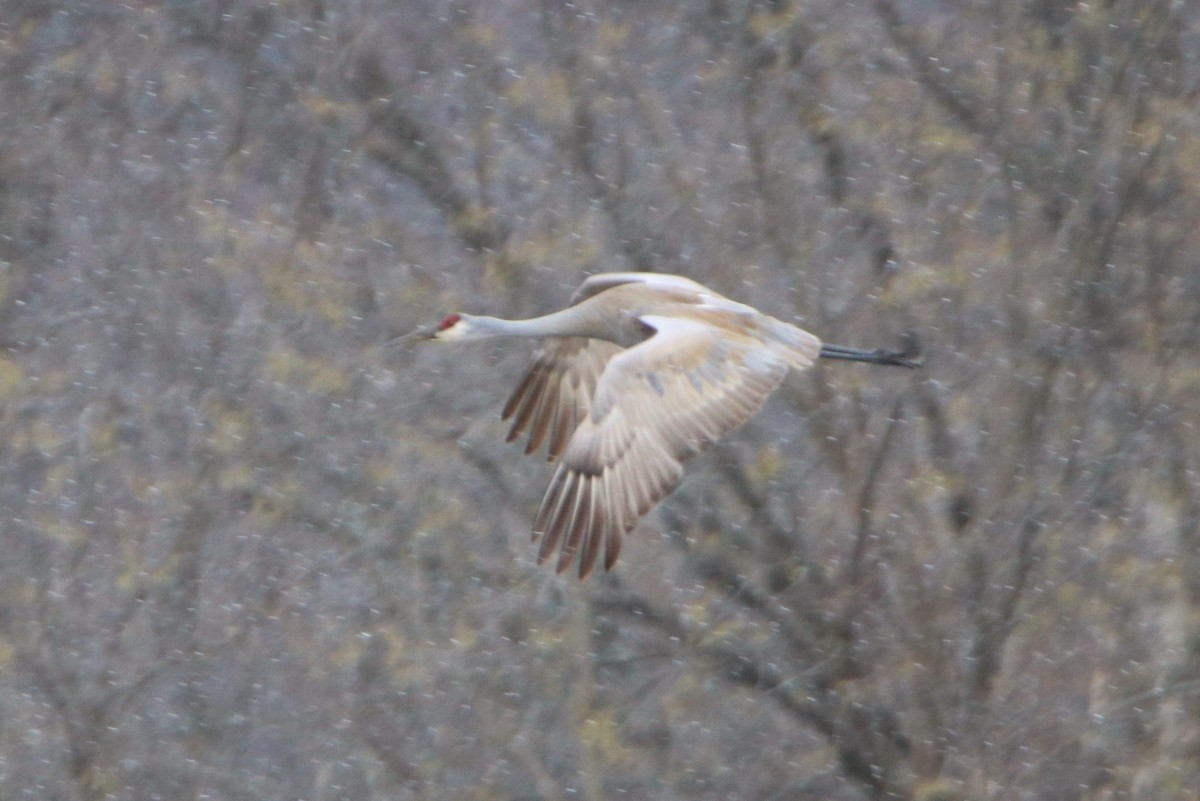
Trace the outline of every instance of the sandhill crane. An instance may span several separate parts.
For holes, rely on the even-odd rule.
[[[860,350],[821,343],[816,336],[723,296],[688,278],[656,273],[606,273],[586,278],[564,310],[524,321],[451,313],[433,327],[416,331],[398,340],[462,341],[494,337],[545,337],[527,372],[503,408],[502,419],[513,419],[507,442],[529,433],[525,453],[534,453],[548,438],[548,459],[559,462],[536,516],[532,536],[540,541],[537,560],[540,566],[558,549],[557,572],[565,571],[579,554],[578,576],[588,577],[603,549],[605,571],[616,562],[624,535],[680,482],[685,461],[756,414],[790,369],[809,368],[818,357],[911,367],[919,365],[904,353]]]

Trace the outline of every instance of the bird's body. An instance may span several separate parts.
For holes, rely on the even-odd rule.
[[[585,279],[566,309],[536,319],[516,321],[452,314],[433,330],[416,332],[405,339],[465,340],[498,336],[523,336],[547,338],[503,410],[503,419],[513,419],[508,441],[528,434],[527,454],[548,441],[549,460],[559,462],[534,522],[534,538],[540,537],[539,565],[558,550],[557,570],[564,571],[578,555],[580,577],[588,575],[603,552],[606,571],[616,561],[624,535],[681,481],[683,462],[753,416],[790,370],[808,368],[819,356],[916,367],[904,354],[825,346],[812,334],[736,302],[684,277],[647,273],[605,273]]]

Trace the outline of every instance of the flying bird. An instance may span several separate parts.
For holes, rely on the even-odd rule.
[[[587,277],[564,310],[529,320],[512,320],[456,313],[396,341],[465,341],[496,337],[531,337],[544,339],[526,373],[503,408],[502,419],[512,421],[506,442],[528,434],[526,454],[548,442],[548,460],[558,463],[532,527],[540,566],[557,551],[557,572],[564,572],[578,556],[578,576],[588,577],[602,553],[606,572],[617,560],[625,534],[681,481],[685,461],[754,416],[791,369],[807,369],[819,357],[915,368],[920,364],[902,352],[856,349],[822,343],[816,336],[730,299],[688,278],[656,273],[606,273]]]

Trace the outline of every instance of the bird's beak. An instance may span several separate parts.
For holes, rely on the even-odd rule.
[[[390,340],[387,344],[389,346],[409,344],[413,342],[429,340],[435,338],[436,329],[432,327],[423,327],[407,334]]]

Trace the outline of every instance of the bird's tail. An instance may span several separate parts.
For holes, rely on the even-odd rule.
[[[795,369],[802,369],[813,365],[821,353],[822,344],[817,337],[793,325],[777,320],[772,320],[772,338],[783,347],[784,355],[791,367]]]

